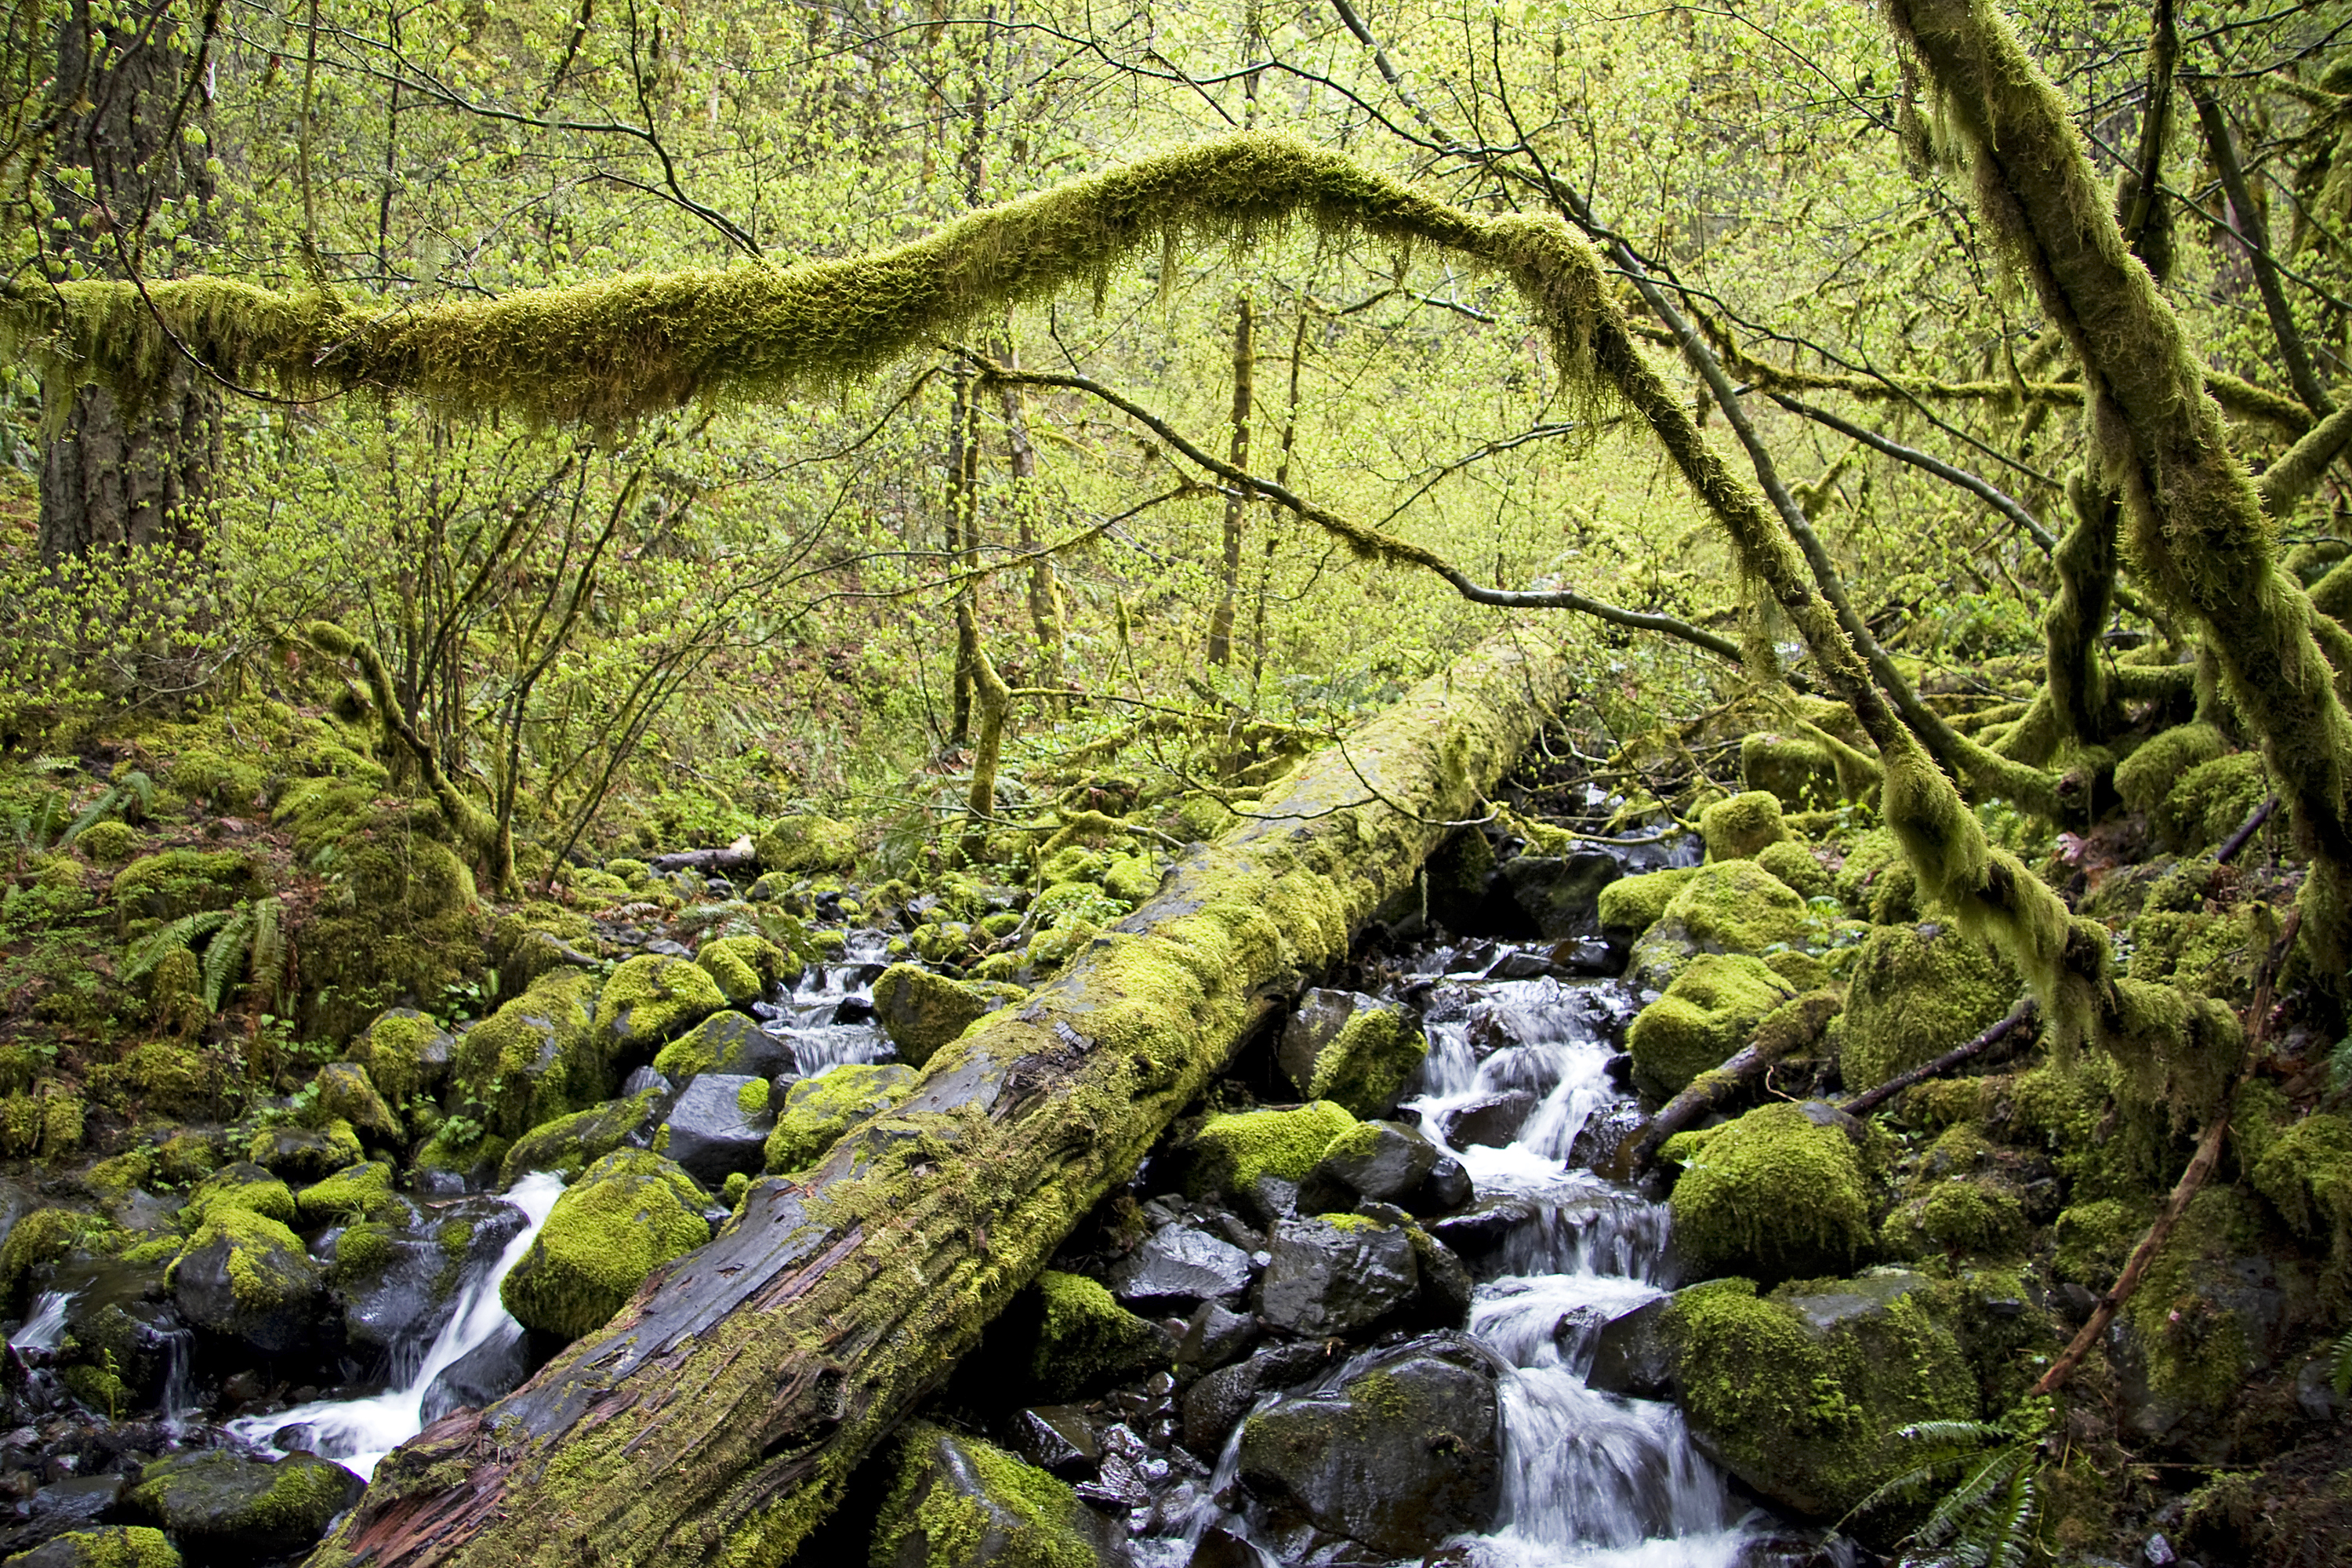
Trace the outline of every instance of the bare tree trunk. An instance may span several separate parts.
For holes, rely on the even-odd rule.
[[[775,1563],[789,1555],[834,1504],[850,1470],[950,1370],[1070,1230],[1138,1161],[1278,1001],[1343,957],[1349,937],[1502,774],[1570,688],[1559,650],[1520,629],[1481,647],[1349,737],[1345,752],[1311,760],[1256,817],[1180,865],[1160,891],[1017,1011],[1000,1014],[934,1056],[914,1092],[887,1121],[851,1136],[802,1182],[763,1178],[713,1243],[656,1270],[616,1317],[502,1401],[445,1417],[386,1459],[360,1505],[311,1559],[317,1568],[364,1560],[374,1568]]]
[[[1249,499],[1242,492],[1229,489],[1224,499],[1220,595],[1208,629],[1206,658],[1212,667],[1223,668],[1229,663],[1241,565],[1244,527]],[[1240,301],[1234,344],[1230,460],[1235,468],[1247,468],[1254,380],[1254,308],[1246,295]]]
[[[1025,602],[1041,658],[1034,685],[1045,688],[1059,687],[1063,679],[1065,625],[1060,590],[1053,558],[1041,552],[1036,525],[1036,456],[1027,427],[1023,392],[1017,382],[998,382],[1007,437],[1013,510],[1021,551],[1029,557]],[[1017,368],[1017,349],[1008,333],[996,358],[1006,368]]]
[[[955,379],[948,454],[949,479],[946,503],[946,552],[950,572],[967,572],[977,556],[978,405],[968,368],[960,364]],[[976,579],[967,579],[958,588],[954,597],[957,645],[953,679],[950,744],[961,747],[970,739],[977,640]]]

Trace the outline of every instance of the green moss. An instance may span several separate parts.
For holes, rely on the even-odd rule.
[[[364,1159],[365,1150],[356,1131],[348,1121],[332,1118],[315,1129],[302,1129],[318,1136],[299,1139],[281,1137],[279,1129],[265,1128],[255,1133],[244,1151],[247,1161],[295,1178],[320,1179]]]
[[[2178,727],[2159,733],[2144,742],[2116,766],[2113,778],[2117,792],[2131,809],[2152,814],[2187,773],[2222,756],[2229,748],[2225,737],[2213,725],[2199,723]]]
[[[306,990],[304,1024],[310,1033],[333,1039],[353,1036],[387,1005],[406,998],[437,998],[449,987],[479,976],[485,961],[484,919],[470,872],[448,846],[431,837],[411,813],[383,813],[355,837],[337,839],[341,881],[300,933],[300,973]]]
[[[241,1162],[220,1169],[195,1187],[181,1214],[185,1224],[200,1224],[218,1209],[237,1208],[262,1215],[288,1226],[297,1222],[300,1210],[288,1184],[255,1163]]]
[[[1828,747],[1810,739],[1759,731],[1743,737],[1740,749],[1743,779],[1751,790],[1769,792],[1785,808],[1795,810],[1833,804],[1841,795],[1834,759]]]
[[[488,944],[503,989],[509,994],[525,988],[539,976],[572,961],[564,955],[563,948],[593,959],[596,954],[595,928],[587,917],[548,901],[533,901],[497,914],[490,922]]]
[[[2055,1277],[2102,1293],[2114,1283],[2129,1254],[2146,1230],[2150,1215],[2144,1207],[2116,1198],[2102,1198],[2073,1205],[2060,1213],[2053,1228],[2056,1245],[2053,1265]]]
[[[102,1216],[58,1208],[41,1208],[23,1215],[0,1242],[0,1305],[12,1311],[22,1309],[28,1276],[35,1269],[60,1260],[79,1247],[103,1245],[116,1228]]]
[[[73,840],[73,845],[92,865],[102,868],[118,867],[131,859],[143,837],[128,823],[110,819],[94,824]]]
[[[1809,847],[1791,838],[1766,845],[1755,857],[1759,866],[1807,900],[1832,895],[1832,877]]]
[[[1833,880],[1834,894],[1854,917],[1889,922],[1916,920],[1916,878],[1904,858],[1900,843],[1890,828],[1873,828],[1856,837]]]
[[[1336,1104],[1354,1117],[1385,1115],[1427,1055],[1426,1038],[1402,1010],[1362,1006],[1352,1014],[1337,1036],[1316,1058],[1313,1075],[1305,1090],[1312,1100]]]
[[[339,1121],[348,1123],[367,1141],[381,1145],[400,1141],[404,1135],[402,1124],[363,1068],[353,1062],[328,1063],[317,1071],[310,1087],[314,1097],[303,1118],[306,1124],[324,1127]]]
[[[1664,991],[1692,956],[1703,953],[1741,953],[1758,956],[1775,945],[1802,943],[1814,934],[1812,921],[1802,897],[1748,858],[1703,865],[1669,900],[1659,921],[1634,942],[1627,971],[1640,984]]]
[[[1161,879],[1161,874],[1157,861],[1148,853],[1112,857],[1107,864],[1102,879],[1103,890],[1111,898],[1132,906],[1139,905],[1150,899],[1157,890]]]
[[[1686,1257],[1702,1268],[1768,1279],[1819,1275],[1849,1267],[1872,1240],[1870,1190],[1863,1160],[1852,1137],[1840,1125],[1817,1123],[1801,1106],[1781,1103],[1757,1108],[1727,1125],[1706,1131],[1672,1152],[1686,1163],[1669,1200],[1675,1236]]]
[[[2264,1232],[2250,1199],[2233,1188],[2209,1184],[2198,1192],[2120,1314],[2145,1359],[2148,1389],[2159,1397],[2215,1413],[2242,1398],[2247,1384],[2268,1365],[2263,1347],[2249,1339],[2247,1319],[2226,1300],[2235,1287],[2231,1260],[2273,1253],[2274,1239]]]
[[[2183,853],[2218,843],[2247,819],[2274,788],[2260,754],[2243,752],[2203,763],[2179,776],[2150,817],[2160,839],[2168,847]]]
[[[308,1453],[298,1453],[268,1467],[268,1485],[257,1493],[251,1491],[254,1462],[226,1449],[168,1454],[144,1467],[141,1484],[128,1494],[127,1502],[184,1538],[195,1537],[218,1553],[224,1542],[255,1557],[273,1557],[303,1552],[353,1500],[358,1485],[349,1470]]]
[[[2145,913],[2133,922],[2131,950],[2126,972],[2130,979],[2183,986],[2241,1006],[2250,1001],[2257,970],[2275,939],[2280,921],[2268,906],[2248,903],[2222,913],[2159,910]]]
[[[1889,1217],[1885,1227],[1891,1250],[1911,1254],[1927,1246],[1952,1255],[1979,1256],[2004,1251],[2017,1245],[2025,1231],[2022,1212],[2015,1194],[1991,1181],[1954,1175],[1931,1184],[1925,1193],[1901,1205]]]
[[[491,1133],[509,1138],[604,1097],[607,1069],[599,1045],[604,1031],[592,1026],[588,1003],[596,987],[593,975],[568,968],[545,974],[522,995],[508,1003],[458,1041],[452,1079],[462,1100],[480,1108],[477,1113]],[[716,999],[716,986],[690,964],[670,960],[632,960],[667,964],[692,973]]]
[[[689,961],[646,953],[622,963],[605,983],[595,1003],[596,1028],[609,1056],[617,1060],[638,1057],[649,1059],[654,1050],[698,1021],[727,1007],[727,997],[710,974]]]
[[[2176,1129],[2185,1131],[2200,1124],[2217,1111],[2242,1048],[2242,1030],[2235,1012],[2222,1003],[2163,985],[2122,977],[2112,983],[2103,1042],[2120,1071],[2118,1087],[2142,1108],[2162,1109]]]
[[[509,1311],[528,1327],[572,1341],[605,1324],[655,1268],[709,1241],[702,1191],[676,1163],[642,1151],[617,1151],[601,1157],[562,1194],[531,1247],[501,1285],[501,1298]]]
[[[1664,915],[1666,906],[1680,889],[1697,874],[1697,868],[1678,868],[1620,879],[1605,886],[1599,895],[1598,918],[1601,927],[1612,931],[1637,933],[1646,930]]]
[[[173,1118],[201,1118],[218,1110],[231,1090],[227,1071],[218,1057],[203,1046],[151,1039],[137,1046],[119,1066],[121,1079],[148,1112]],[[194,954],[173,954],[194,963]]]
[[[1071,1487],[984,1442],[917,1422],[901,1436],[897,1476],[874,1531],[872,1561],[877,1564],[919,1563],[923,1568],[969,1568],[982,1562],[1003,1568],[1097,1568],[1099,1557],[1080,1527],[1085,1516]]]
[[[872,990],[877,1016],[904,1061],[919,1068],[995,1005],[975,990],[911,964],[893,964],[876,980]]]
[[[1356,1119],[1338,1104],[1319,1100],[1289,1110],[1264,1110],[1211,1117],[1194,1136],[1187,1190],[1196,1195],[1216,1191],[1244,1193],[1264,1175],[1294,1182],[1303,1180],[1323,1156],[1335,1138],[1356,1125]]]
[[[806,816],[782,818],[756,840],[756,852],[763,871],[802,874],[850,870],[857,856],[856,835],[849,826],[827,817]]]
[[[741,1007],[766,996],[789,971],[797,967],[782,949],[761,936],[740,935],[721,937],[702,945],[695,962],[715,980],[727,1004]]]
[[[1846,1009],[1836,1032],[1844,1082],[1851,1090],[1866,1089],[1968,1041],[2006,1014],[2022,987],[2012,973],[1979,942],[1950,925],[1885,926],[1872,931],[1851,974]]]
[[[396,1104],[433,1087],[454,1056],[455,1042],[435,1019],[412,1009],[394,1009],[376,1018],[350,1049],[351,1059],[361,1066],[382,1094]]]
[[[211,1207],[183,1249],[180,1259],[222,1246],[228,1247],[226,1271],[236,1312],[247,1319],[266,1316],[305,1301],[316,1289],[316,1271],[300,1239],[283,1223],[244,1208],[217,1205]],[[227,1325],[205,1325],[218,1330]]]
[[[1889,1282],[1866,1279],[1802,1289],[1881,1296],[1880,1304],[1820,1328],[1796,1302],[1820,1299],[1795,1291],[1759,1300],[1747,1280],[1726,1280],[1677,1292],[1660,1324],[1678,1363],[1684,1408],[1692,1425],[1735,1473],[1784,1503],[1822,1518],[1842,1514],[1909,1463],[1890,1435],[1915,1421],[1971,1419],[1977,1413],[1977,1384],[1954,1340],[1911,1294],[1895,1295]]]
[[[58,1568],[181,1568],[182,1557],[163,1532],[150,1526],[106,1527],[71,1531],[54,1539],[71,1552],[70,1558],[58,1559],[58,1548],[52,1545],[45,1553],[45,1560],[56,1563]],[[31,1555],[28,1552],[6,1559],[9,1563],[21,1564]]]
[[[302,1190],[294,1199],[303,1223],[313,1226],[372,1216],[394,1205],[392,1166],[382,1162],[355,1164]]]
[[[240,851],[174,848],[146,856],[127,866],[112,879],[110,894],[126,935],[134,935],[154,925],[202,910],[232,909],[240,900],[260,896],[269,890],[262,868],[255,858]]]
[[[657,1087],[630,1099],[610,1100],[550,1121],[516,1139],[506,1152],[500,1172],[500,1186],[509,1186],[523,1174],[535,1171],[549,1171],[572,1181],[592,1163],[634,1140],[649,1136],[667,1103]]]
[[[898,1064],[845,1064],[791,1084],[765,1146],[765,1169],[773,1173],[790,1173],[813,1167],[855,1123],[889,1109],[912,1090],[917,1075]]]
[[[2273,1139],[2252,1172],[2252,1184],[2300,1237],[2329,1247],[2335,1281],[2340,1286],[2352,1282],[2352,1118],[2331,1112],[2312,1115],[2288,1127]]]
[[[1641,1089],[1662,1099],[1678,1093],[1699,1074],[1720,1065],[1745,1046],[1756,1026],[1767,1015],[1797,994],[1796,987],[1763,962],[1745,955],[1702,954],[1691,960],[1659,999],[1644,1007],[1633,1023],[1625,1040]]]
[[[1103,1285],[1087,1277],[1048,1270],[1038,1277],[1034,1286],[1042,1316],[1028,1369],[1034,1380],[1056,1398],[1066,1398],[1150,1365],[1164,1365],[1170,1357],[1166,1339],[1156,1327],[1120,1306]]]
[[[1707,805],[1701,814],[1701,830],[1709,860],[1720,862],[1755,858],[1765,847],[1781,842],[1784,837],[1780,800],[1769,791],[1752,790]]]
[[[757,1117],[767,1113],[771,1094],[771,1085],[767,1079],[753,1078],[740,1086],[737,1093],[738,1107],[746,1116]]]

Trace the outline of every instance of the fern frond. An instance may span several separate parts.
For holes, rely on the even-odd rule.
[[[1915,1536],[1923,1545],[1937,1546],[1952,1542],[1957,1556],[1969,1557],[1967,1542],[1981,1538],[1973,1526],[1981,1525],[1989,1499],[2007,1487],[2032,1458],[2032,1450],[2018,1445],[1997,1451],[1938,1502]],[[1970,1568],[1981,1568],[1983,1559],[1979,1557]]]
[[[143,816],[153,812],[156,795],[155,785],[150,776],[141,770],[132,770],[116,780],[116,787],[136,800],[139,806],[138,816]],[[131,814],[126,813],[126,820],[137,820]]]
[[[123,792],[115,787],[110,787],[79,814],[58,838],[58,847],[68,846],[85,831],[111,814],[121,803]]]
[[[2348,1331],[2336,1342],[2332,1353],[2331,1384],[2338,1398],[2352,1398],[2352,1331]]]
[[[49,848],[58,832],[72,819],[69,797],[63,790],[50,789],[33,809],[20,833],[20,838],[28,847],[37,851]]]
[[[208,1009],[218,1013],[231,984],[243,968],[257,918],[251,904],[241,904],[207,947],[204,965],[204,999]]]
[[[281,918],[281,902],[276,896],[264,898],[254,904],[254,928],[249,947],[247,971],[256,1001],[265,1007],[274,1007],[278,1000],[280,978],[284,970],[286,952]]]
[[[79,771],[80,766],[79,760],[72,755],[42,754],[35,757],[30,763],[30,772],[45,774],[58,774]]]
[[[1997,1504],[1987,1511],[1987,1521],[1992,1528],[1985,1539],[1982,1559],[1986,1568],[2027,1568],[2034,1553],[2033,1530],[2038,1513],[2038,1495],[2035,1473],[2032,1467],[2021,1467]]]
[[[218,930],[230,918],[226,910],[202,911],[176,920],[134,943],[128,953],[120,977],[126,983],[136,981],[154,969],[170,952],[193,947],[199,939]]]

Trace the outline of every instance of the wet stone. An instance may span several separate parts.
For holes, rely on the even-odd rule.
[[[124,1482],[120,1475],[64,1479],[40,1488],[32,1497],[27,1521],[0,1538],[0,1549],[21,1551],[68,1532],[85,1530],[104,1521],[117,1508],[123,1495]]]
[[[1251,1314],[1228,1310],[1215,1300],[1203,1301],[1187,1322],[1177,1351],[1179,1363],[1195,1372],[1208,1372],[1228,1363],[1246,1352],[1262,1335],[1256,1319]]]
[[[707,1188],[716,1190],[734,1173],[756,1173],[763,1168],[765,1141],[775,1122],[765,1092],[761,1096],[759,1111],[745,1110],[742,1102],[744,1091],[756,1083],[763,1092],[770,1089],[763,1077],[711,1072],[698,1076],[684,1088],[663,1127],[667,1138],[662,1151]]]
[[[532,1364],[527,1340],[520,1326],[509,1322],[439,1373],[422,1396],[421,1417],[425,1426],[459,1408],[482,1408],[520,1386],[530,1375]]]
[[[304,1550],[322,1537],[331,1520],[356,1501],[364,1486],[356,1475],[310,1453],[295,1453],[274,1464],[215,1450],[168,1456],[145,1468],[140,1486],[130,1494],[129,1503],[173,1534],[192,1558],[219,1562],[286,1554]]]
[[[1101,1448],[1081,1409],[1072,1405],[1024,1408],[1011,1421],[1011,1446],[1026,1461],[1066,1481],[1092,1477],[1101,1460]]]
[[[1296,1386],[1325,1372],[1332,1363],[1321,1343],[1294,1342],[1270,1346],[1242,1361],[1208,1374],[1190,1388],[1183,1397],[1181,1442],[1193,1454],[1212,1458],[1219,1453],[1228,1434],[1263,1393]]]
[[[1113,1294],[1129,1306],[1199,1300],[1236,1296],[1249,1288],[1253,1271],[1249,1255],[1232,1244],[1178,1223],[1163,1226],[1111,1269],[1110,1284]]]
[[[1538,1101],[1530,1090],[1514,1089],[1483,1095],[1444,1112],[1440,1122],[1444,1141],[1454,1149],[1475,1146],[1507,1147],[1516,1138]]]
[[[1534,1200],[1521,1195],[1506,1194],[1486,1199],[1466,1209],[1432,1221],[1427,1227],[1433,1236],[1465,1258],[1475,1258],[1499,1247],[1514,1229],[1536,1217],[1539,1208]]]
[[[1672,1298],[1663,1296],[1609,1320],[1601,1329],[1594,1342],[1587,1385],[1600,1391],[1649,1400],[1671,1396],[1673,1356],[1661,1331],[1660,1321]]]
[[[1403,1228],[1350,1216],[1345,1219],[1294,1219],[1276,1223],[1270,1238],[1270,1259],[1260,1285],[1260,1312],[1271,1325],[1309,1337],[1339,1336],[1370,1327],[1413,1300],[1421,1280],[1412,1239]]]
[[[1402,1203],[1433,1173],[1442,1152],[1421,1131],[1398,1122],[1371,1121],[1339,1139],[1341,1151],[1327,1153],[1300,1184],[1298,1205],[1303,1213],[1320,1214],[1350,1207],[1358,1197]]]

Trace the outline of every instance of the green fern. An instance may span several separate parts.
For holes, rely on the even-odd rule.
[[[2339,1398],[2352,1398],[2352,1331],[2347,1331],[2335,1344],[2332,1351],[2331,1373],[2331,1385]]]
[[[204,1001],[208,1010],[217,1013],[238,974],[244,970],[258,919],[254,905],[241,902],[206,948],[203,964]]]
[[[279,999],[287,956],[280,900],[273,896],[259,900],[254,907],[254,927],[247,956],[247,972],[257,1001],[266,1008],[275,1008]]]
[[[153,970],[170,952],[194,948],[201,940],[215,932],[230,919],[229,911],[207,910],[182,917],[135,942],[128,952],[121,977],[126,983],[135,982]]]
[[[154,795],[153,784],[143,772],[133,770],[110,786],[76,817],[57,841],[59,848],[70,844],[89,827],[114,816],[135,825],[152,810]]]
[[[1871,1494],[1853,1510],[1857,1515],[1895,1500],[1917,1498],[1937,1486],[1946,1489],[1909,1542],[1924,1551],[1912,1560],[1949,1568],[2031,1568],[2042,1556],[2033,1533],[2040,1510],[2039,1486],[2042,1437],[2051,1418],[2046,1401],[2022,1405],[1998,1423],[1955,1421],[1922,1423],[1898,1429],[1893,1438],[1914,1451],[1912,1466]]]

